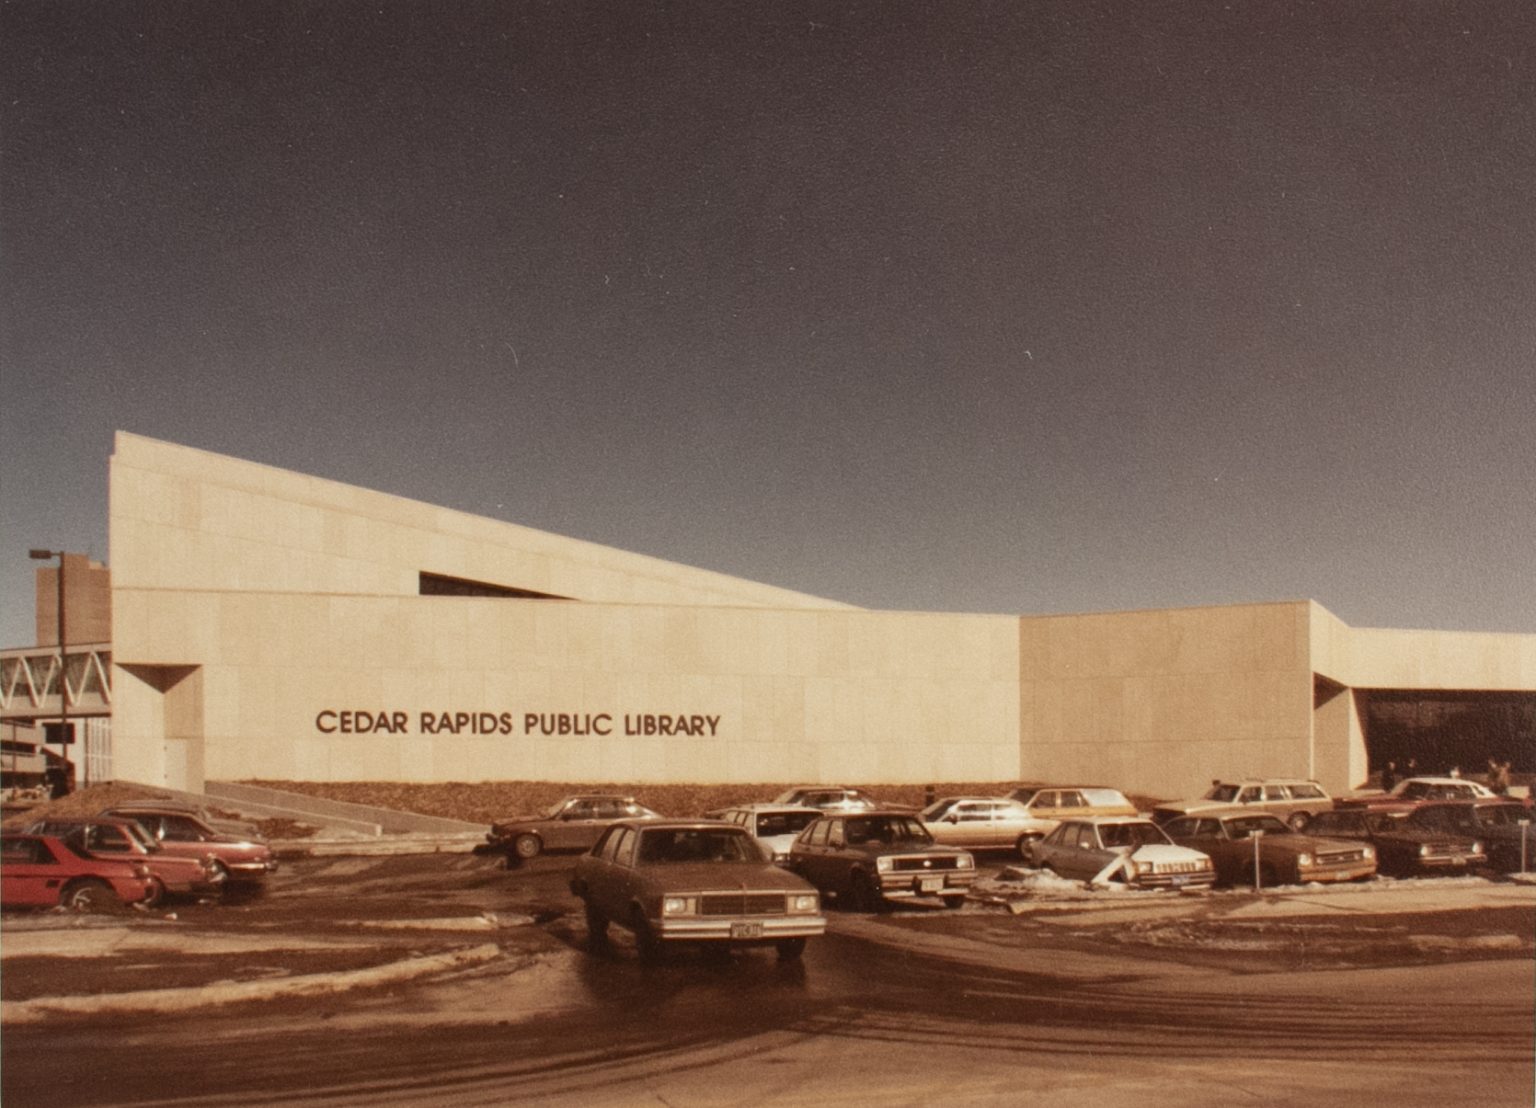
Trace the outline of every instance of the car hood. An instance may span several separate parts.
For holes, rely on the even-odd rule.
[[[1309,853],[1316,853],[1320,851],[1336,851],[1359,850],[1365,843],[1356,839],[1320,837],[1297,833],[1284,834],[1274,833],[1264,835],[1262,839],[1263,849],[1267,850],[1271,849],[1292,854]],[[1252,839],[1243,841],[1251,847]]]
[[[643,879],[656,888],[670,894],[747,890],[760,891],[808,892],[815,890],[808,882],[780,866],[769,863],[720,863],[701,862],[654,865],[643,867],[640,872]]]
[[[911,843],[889,844],[885,843],[875,844],[847,845],[837,849],[841,853],[860,854],[869,857],[917,855],[932,854],[955,855],[967,853],[963,848],[936,843]]]
[[[1208,857],[1202,852],[1186,847],[1170,844],[1145,844],[1132,851],[1129,856],[1137,861],[1156,864],[1166,864],[1199,861]]]

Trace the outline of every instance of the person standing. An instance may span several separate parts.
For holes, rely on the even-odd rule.
[[[1381,773],[1381,789],[1386,792],[1391,792],[1398,780],[1397,767],[1395,761],[1389,760]]]

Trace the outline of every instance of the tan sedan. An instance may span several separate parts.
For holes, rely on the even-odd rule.
[[[920,812],[918,817],[936,842],[976,850],[1014,850],[1022,857],[1028,857],[1028,842],[1040,836],[1039,821],[1025,805],[1016,800],[992,797],[951,797],[938,800]]]

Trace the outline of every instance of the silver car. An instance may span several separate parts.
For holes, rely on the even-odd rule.
[[[1091,817],[1063,821],[1045,838],[1029,846],[1033,863],[1065,877],[1079,879],[1098,886],[1116,882],[1139,888],[1169,888],[1208,887],[1215,883],[1216,873],[1212,860],[1205,853],[1175,844],[1152,820],[1138,817]]]

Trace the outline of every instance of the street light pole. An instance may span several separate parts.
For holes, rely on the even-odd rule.
[[[67,763],[68,756],[64,748],[69,739],[67,675],[67,658],[65,618],[65,552],[39,549],[30,549],[29,557],[34,560],[47,560],[57,557],[59,561],[56,592],[57,600],[57,635],[59,654],[58,690],[60,702],[60,731],[61,759]]]

